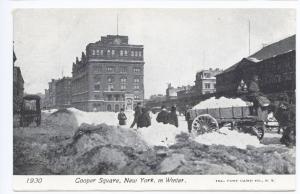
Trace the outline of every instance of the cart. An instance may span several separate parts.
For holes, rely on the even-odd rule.
[[[267,114],[267,110],[263,108],[259,107],[254,112],[252,106],[243,106],[239,107],[216,108],[198,109],[192,109],[188,110],[190,117],[190,122],[192,122],[192,133],[196,135],[196,136],[215,131],[218,131],[220,127],[227,125],[230,129],[252,134],[253,135],[257,136],[260,141],[263,137],[265,132],[265,122]],[[252,113],[255,112],[255,114]]]

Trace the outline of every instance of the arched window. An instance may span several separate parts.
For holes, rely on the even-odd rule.
[[[111,105],[109,103],[107,106],[107,111],[111,111],[112,109]]]

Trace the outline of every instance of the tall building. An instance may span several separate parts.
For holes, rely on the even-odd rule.
[[[56,81],[56,87],[55,85],[56,90],[55,95],[55,102],[57,107],[62,108],[66,108],[71,106],[71,82],[72,78],[68,77],[63,77],[63,78]]]
[[[223,71],[218,68],[214,69],[210,68],[211,69],[199,71],[196,75],[195,88],[194,88],[197,92],[198,93],[203,94],[207,94],[216,92],[216,77],[214,77],[222,72]]]
[[[119,111],[119,109],[123,107],[128,110],[133,109],[133,108],[137,102],[143,102],[144,96],[144,60],[143,45],[134,45],[128,43],[128,36],[113,35],[101,36],[101,40],[87,45],[85,54],[83,51],[80,61],[77,57],[75,63],[73,63],[72,74],[72,82],[71,86],[72,96],[72,106],[85,111]]]
[[[49,100],[48,105],[49,103],[49,108],[56,108],[56,84],[57,80],[53,79],[52,78],[51,82],[48,83],[49,86],[48,93],[49,96],[47,97]]]

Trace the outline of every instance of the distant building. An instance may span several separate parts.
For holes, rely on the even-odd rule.
[[[194,86],[195,91],[199,94],[204,94],[215,93],[216,91],[216,77],[214,77],[222,72],[222,70],[218,68],[214,69],[211,68],[207,70],[203,70],[197,73],[196,75],[195,88]]]
[[[44,92],[45,97],[44,98],[44,104],[43,102],[42,108],[46,109],[50,108],[50,102],[49,93],[49,89],[45,89]]]
[[[22,101],[24,93],[24,82],[21,71],[20,67],[15,66],[15,62],[17,59],[15,55],[15,53],[13,50],[13,112],[16,113],[20,111]]]
[[[46,97],[49,99],[48,105],[50,106],[47,108],[56,108],[56,84],[57,80],[53,79],[52,78],[51,82],[48,83],[49,88],[48,90],[48,94],[49,96]]]
[[[235,64],[227,69],[222,73],[217,76],[217,93],[227,95],[232,94],[236,94],[239,83],[243,80],[247,85],[254,75],[258,75],[259,79],[259,85],[262,92],[266,94],[273,94],[268,97],[275,98],[280,95],[285,92],[289,96],[291,101],[295,101],[296,77],[296,35],[294,35],[264,47],[252,55],[246,58],[244,58],[239,62]]]
[[[151,95],[148,101],[152,101],[157,102],[165,101],[166,100],[166,96],[162,94],[158,94],[156,95]]]
[[[192,86],[188,85],[189,86],[183,86],[175,88],[176,87],[174,87],[170,84],[168,84],[168,88],[166,90],[166,99],[168,100],[173,99],[177,99],[177,93],[181,91],[185,91],[190,90]]]
[[[86,53],[82,52],[81,59],[76,58],[76,62],[73,63],[72,74],[72,106],[85,111],[118,111],[122,108],[129,109],[133,109],[133,108],[137,102],[143,102],[144,98],[144,56],[143,45],[133,45],[128,43],[128,36],[109,35],[101,37],[101,40],[97,42],[88,44],[86,48]]]
[[[72,78],[68,77],[63,77],[63,78],[56,81],[55,86],[55,103],[56,107],[61,108],[66,108],[71,106],[71,82]]]

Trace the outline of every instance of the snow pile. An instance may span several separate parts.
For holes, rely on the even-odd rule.
[[[139,128],[137,131],[138,135],[148,144],[151,146],[165,146],[167,147],[171,145],[176,143],[176,141],[175,137],[182,132],[183,132],[182,127],[178,128],[177,129],[174,125],[158,123],[155,121],[150,127],[146,128]],[[187,130],[184,131],[187,132]]]
[[[254,146],[255,147],[259,147],[263,146],[260,142],[256,136],[253,136],[249,134],[243,133],[233,130],[229,130],[228,128],[224,127],[219,130],[219,132],[208,133],[195,137],[195,141],[202,144],[211,145],[216,144],[214,145],[234,146],[241,149],[246,149],[248,145]]]
[[[206,100],[201,102],[193,107],[193,109],[198,109],[215,108],[221,108],[234,107],[238,107],[249,106],[250,104],[251,103],[241,100],[243,99],[237,98],[230,98],[222,97],[218,98],[212,97]]]
[[[67,109],[75,115],[75,116],[79,126],[83,123],[92,124],[99,124],[104,123],[108,125],[113,125],[117,126],[118,125],[118,121],[117,117],[118,113],[112,112],[87,112],[81,111],[75,108],[69,108]],[[127,119],[126,127],[130,126],[130,125],[133,120],[133,112],[125,112]]]

